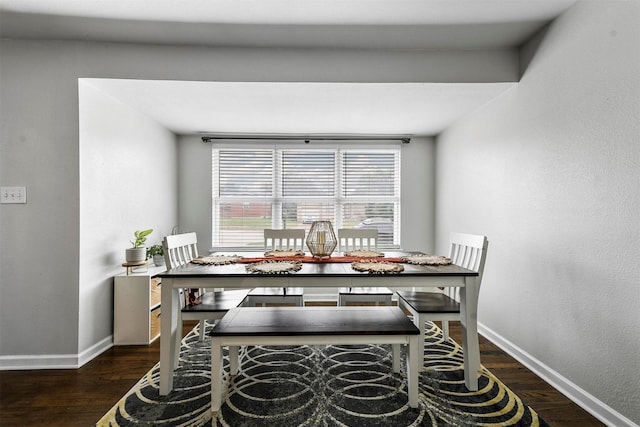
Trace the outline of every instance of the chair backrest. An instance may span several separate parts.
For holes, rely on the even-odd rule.
[[[264,229],[264,247],[265,251],[272,250],[300,250],[304,251],[305,237],[305,229]]]
[[[457,233],[450,233],[450,243],[451,243],[449,256],[456,265],[478,272],[478,284],[481,284],[484,267],[487,253],[488,241],[486,236]]]
[[[377,251],[378,229],[366,229],[344,228],[338,230],[339,253],[354,250],[370,250]]]
[[[165,261],[168,270],[169,269],[183,265],[198,257],[197,242],[197,236],[195,232],[182,234],[165,236],[163,240],[163,245]]]
[[[487,256],[487,248],[489,244],[487,237],[474,234],[452,233],[448,236],[451,243],[449,250],[449,256],[455,265],[478,272],[478,291],[482,282],[482,273],[484,270],[484,262]],[[444,289],[445,294],[459,302],[460,300],[460,288],[456,287],[448,287]]]

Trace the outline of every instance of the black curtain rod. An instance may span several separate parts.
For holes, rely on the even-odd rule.
[[[274,136],[257,136],[219,135],[213,136],[202,136],[202,141],[206,143],[215,140],[300,140],[308,143],[311,141],[345,141],[358,140],[362,141],[381,140],[397,140],[407,144],[411,142],[409,137],[403,137],[367,136],[294,136],[290,135]]]

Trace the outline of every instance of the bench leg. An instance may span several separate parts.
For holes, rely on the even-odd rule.
[[[222,380],[223,368],[222,347],[220,341],[214,338],[213,337],[211,345],[211,407],[213,412],[217,412],[221,409],[222,391]]]
[[[392,368],[394,373],[399,373],[400,371],[400,344],[392,344]]]
[[[229,346],[229,350],[230,370],[230,375],[233,376],[237,375],[239,368],[239,356],[238,358],[239,351],[239,347],[237,346]]]
[[[420,339],[420,335],[411,335],[409,339],[409,344],[407,354],[407,374],[408,396],[409,406],[413,408],[418,408],[418,388],[420,364],[423,346],[421,344]]]

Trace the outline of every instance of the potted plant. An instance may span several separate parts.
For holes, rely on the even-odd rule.
[[[134,247],[126,249],[126,262],[141,262],[147,260],[147,251],[145,246],[146,240],[148,235],[152,233],[153,229],[146,229],[148,230],[136,231],[134,233],[134,237],[135,239],[131,241]]]
[[[165,264],[163,245],[157,244],[153,245],[147,249],[147,258],[152,258],[155,266],[164,266]]]

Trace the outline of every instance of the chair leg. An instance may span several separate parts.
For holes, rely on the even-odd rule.
[[[400,371],[400,344],[392,344],[392,368],[394,373],[399,373]]]
[[[234,376],[237,375],[239,368],[239,347],[237,346],[229,346],[229,351],[230,371],[230,375]]]
[[[202,319],[204,320],[200,320],[199,325],[199,340],[204,342],[206,325],[206,320]]]
[[[443,334],[445,341],[448,341],[449,339],[449,322],[446,320],[442,320],[442,328]]]

